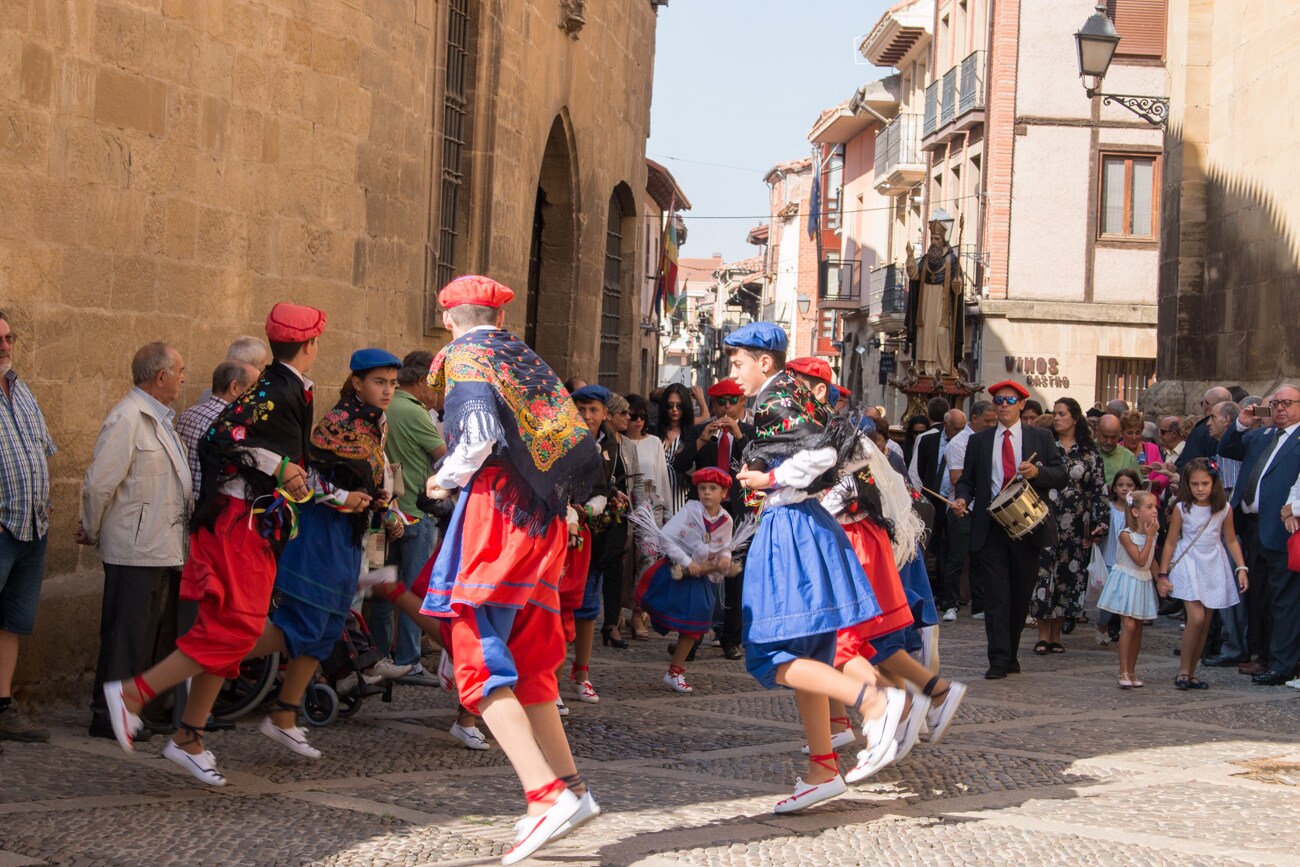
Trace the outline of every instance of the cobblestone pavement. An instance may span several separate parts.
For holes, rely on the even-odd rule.
[[[1148,631],[1139,666],[1148,686],[1131,692],[1116,689],[1114,649],[1094,647],[1090,625],[1066,638],[1067,654],[1036,658],[1027,631],[1020,676],[984,682],[982,625],[964,617],[941,628],[944,669],[972,687],[956,723],[941,747],[919,746],[905,761],[805,815],[778,817],[769,810],[802,770],[797,714],[790,693],[761,691],[737,664],[709,648],[688,673],[697,693],[679,697],[662,686],[666,641],[634,642],[631,651],[598,650],[592,669],[602,703],[572,706],[566,724],[577,758],[607,814],[571,838],[544,850],[535,863],[575,865],[1136,864],[1298,864],[1294,833],[1300,825],[1300,694],[1286,688],[1256,688],[1233,668],[1202,671],[1206,692],[1177,692],[1171,686],[1177,625],[1167,619]],[[129,759],[114,743],[85,737],[81,711],[53,711],[54,739],[46,745],[7,744],[0,760],[0,864],[227,865],[493,864],[507,844],[523,798],[502,753],[465,751],[445,733],[454,718],[451,697],[435,689],[399,685],[390,705],[371,699],[354,718],[311,732],[326,758],[315,763],[292,756],[256,733],[257,714],[209,741],[232,785],[208,791],[158,756],[157,737]]]

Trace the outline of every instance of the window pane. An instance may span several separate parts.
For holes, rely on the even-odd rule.
[[[1149,238],[1152,234],[1152,201],[1154,189],[1154,160],[1142,159],[1133,159],[1133,170],[1132,235]]]
[[[1105,157],[1103,163],[1102,206],[1102,234],[1123,234],[1124,203],[1124,187],[1125,159],[1121,157]]]

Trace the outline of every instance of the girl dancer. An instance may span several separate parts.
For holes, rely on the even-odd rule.
[[[1119,688],[1141,688],[1145,684],[1136,677],[1135,671],[1144,621],[1156,618],[1157,609],[1150,570],[1159,525],[1158,500],[1151,492],[1135,491],[1127,500],[1126,526],[1119,532],[1119,550],[1116,564],[1112,568],[1098,602],[1098,608],[1122,616],[1122,629],[1119,644]]]

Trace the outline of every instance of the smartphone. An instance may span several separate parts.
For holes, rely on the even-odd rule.
[[[1256,417],[1262,419],[1271,419],[1272,413],[1272,408],[1267,404],[1262,403],[1256,405],[1254,409]]]

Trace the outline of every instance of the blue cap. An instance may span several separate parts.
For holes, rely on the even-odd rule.
[[[877,428],[874,420],[866,416],[862,416],[858,421],[857,425],[859,430],[869,436],[875,433]]]
[[[724,344],[729,347],[784,353],[788,347],[788,337],[781,327],[771,322],[761,321],[748,324],[734,331],[725,338]]]
[[[401,368],[402,364],[401,360],[391,353],[385,350],[377,348],[366,348],[355,351],[352,355],[349,364],[350,371],[359,372],[380,368]]]
[[[829,384],[828,387],[827,399],[828,405],[833,406],[839,402],[841,394],[840,388],[833,384]]]
[[[574,401],[597,402],[607,405],[612,393],[608,388],[597,384],[589,384],[572,393],[571,397]]]

